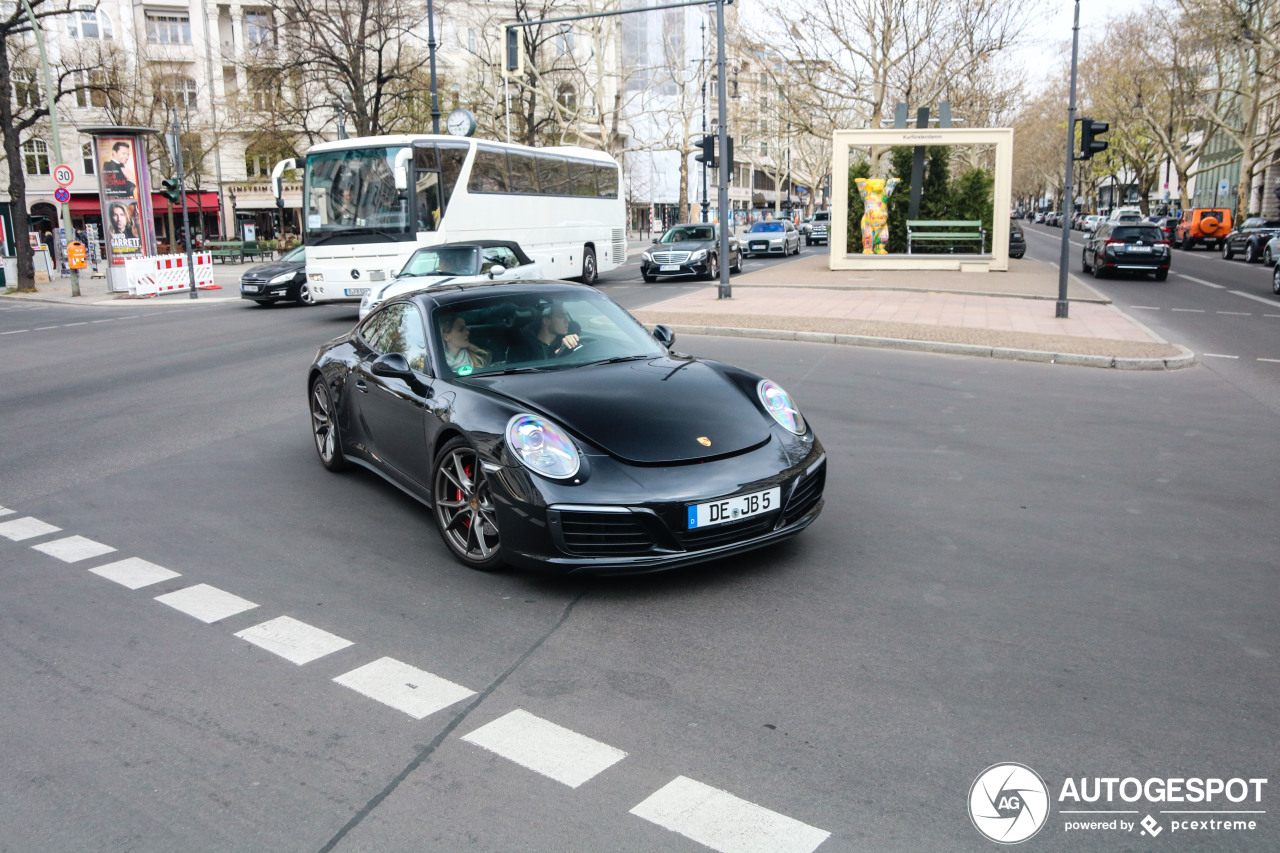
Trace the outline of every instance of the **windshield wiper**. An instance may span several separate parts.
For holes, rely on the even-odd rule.
[[[357,226],[311,236],[308,245],[318,245],[339,236],[370,234],[384,237],[390,240],[400,240],[400,235],[372,226]]]
[[[638,355],[625,355],[581,363],[581,366],[604,364],[610,364],[636,360],[646,360],[654,358],[656,356],[650,355],[636,354]]]

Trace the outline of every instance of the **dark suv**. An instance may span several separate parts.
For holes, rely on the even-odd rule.
[[[1157,281],[1164,281],[1168,278],[1171,256],[1170,244],[1160,227],[1153,223],[1128,223],[1107,221],[1100,224],[1086,239],[1082,255],[1083,272],[1092,272],[1096,279],[1113,272],[1153,273]]]
[[[805,236],[805,243],[810,246],[816,243],[828,244],[828,233],[830,217],[830,211],[819,211],[814,214],[812,218],[810,230]]]
[[[1244,221],[1240,227],[1229,234],[1222,244],[1222,258],[1230,260],[1237,252],[1242,252],[1245,263],[1252,263],[1261,260],[1264,248],[1271,238],[1280,233],[1280,220],[1251,217]]]

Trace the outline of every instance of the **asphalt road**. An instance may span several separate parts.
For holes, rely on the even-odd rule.
[[[1261,264],[1245,264],[1241,259],[1223,260],[1218,252],[1174,249],[1169,280],[1160,284],[1147,276],[1124,276],[1099,279],[1083,274],[1081,264],[1084,234],[1071,231],[1070,270],[1110,298],[1118,308],[1172,342],[1180,343],[1194,350],[1206,368],[1240,387],[1280,413],[1280,298],[1272,293],[1272,269]],[[1029,236],[1028,255],[1056,263],[1060,255],[1061,229],[1029,224],[1023,228]]]
[[[148,310],[0,305],[0,506],[60,528],[19,542],[0,537],[0,681],[5,699],[0,850],[701,851],[711,849],[630,812],[680,776],[786,817],[771,824],[785,841],[832,833],[818,850],[991,851],[965,812],[974,777],[998,760],[1027,763],[1057,792],[1066,777],[1268,777],[1256,831],[1223,833],[1067,833],[1056,813],[1027,850],[1276,850],[1280,845],[1273,790],[1280,688],[1275,527],[1277,413],[1213,367],[1147,374],[795,343],[683,337],[680,348],[761,371],[793,392],[831,455],[825,514],[806,534],[777,548],[666,576],[600,581],[470,572],[451,560],[422,507],[366,472],[329,475],[314,458],[305,403],[304,372],[318,344],[351,326],[353,306],[266,309],[229,302]],[[463,739],[518,709],[627,755],[577,788],[554,780]],[[386,656],[475,693],[420,720],[333,680]],[[235,635],[284,615],[352,643],[298,665]],[[153,599],[203,583],[257,606],[207,623]],[[90,571],[135,556],[178,574],[134,590]],[[69,564],[32,547],[73,535],[117,549]],[[761,814],[728,801],[720,817],[734,828]],[[688,285],[646,285],[637,300]]]

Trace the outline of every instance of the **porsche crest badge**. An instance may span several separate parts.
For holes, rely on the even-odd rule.
[[[707,437],[698,437],[697,440],[701,445],[708,447],[712,444],[711,440]]]

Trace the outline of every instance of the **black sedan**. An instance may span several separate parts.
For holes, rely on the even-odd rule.
[[[333,471],[355,462],[388,480],[427,505],[449,550],[465,565],[486,571],[505,564],[568,573],[623,574],[659,571],[731,555],[792,537],[811,524],[822,510],[826,465],[825,451],[790,396],[777,384],[742,369],[670,351],[675,335],[661,325],[651,335],[623,309],[592,287],[556,282],[468,284],[401,295],[385,302],[349,333],[322,347],[306,378],[314,439],[322,465]]]
[[[252,267],[241,276],[241,296],[263,306],[271,305],[282,300],[290,300],[306,305],[315,304],[306,282],[305,261],[305,246],[299,246],[285,254],[278,260]]]
[[[653,241],[654,247],[643,252],[641,258],[641,271],[644,281],[652,283],[660,277],[690,275],[702,276],[713,280],[719,277],[720,235],[718,225],[710,224],[685,224],[672,227]],[[730,271],[734,273],[741,272],[742,254],[736,235],[729,234]]]

